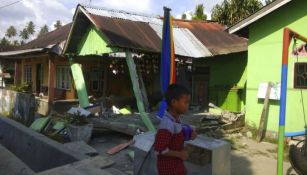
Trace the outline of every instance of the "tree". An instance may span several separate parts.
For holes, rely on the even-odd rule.
[[[187,15],[184,13],[183,15],[182,13],[181,19],[186,20],[187,19]]]
[[[39,37],[49,32],[48,26],[46,25],[45,25],[42,27],[41,28],[39,32],[38,37]]]
[[[19,37],[20,35],[21,39],[25,40],[29,39],[29,34],[27,28],[25,28],[21,31],[20,32]]]
[[[14,26],[10,26],[7,30],[5,35],[9,38],[14,37],[17,35],[17,31],[15,27]]]
[[[3,37],[0,42],[1,45],[8,46],[10,45],[10,41],[5,37]]]
[[[62,22],[59,20],[58,19],[54,25],[54,28],[57,29],[61,27],[62,27]]]
[[[222,4],[219,5],[219,4],[214,7],[212,11],[212,20],[216,21],[227,26],[229,26],[233,25],[241,20],[245,19],[245,18],[259,10],[264,5],[258,0],[224,0]]]
[[[27,24],[26,29],[29,35],[33,35],[35,32],[35,26],[33,22],[31,21],[30,20]]]
[[[18,40],[14,40],[12,44],[14,46],[20,46],[20,44]]]
[[[206,20],[207,18],[207,16],[204,12],[204,5],[202,4],[200,4],[196,6],[195,13],[193,16],[193,20]]]

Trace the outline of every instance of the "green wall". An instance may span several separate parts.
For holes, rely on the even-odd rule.
[[[108,53],[116,51],[115,50],[107,46],[106,38],[102,35],[100,31],[98,31],[94,26],[90,26],[92,27],[89,27],[86,33],[83,37],[79,45],[78,46],[78,56],[93,55]]]
[[[237,87],[242,89],[238,93],[240,100],[242,110],[244,108],[245,100],[245,95],[244,90],[246,82],[246,75],[247,55],[246,51],[241,53],[238,53],[220,56],[193,61],[194,66],[204,66],[209,67],[210,72],[209,79],[209,102],[214,103],[220,107],[227,109],[225,106],[226,100],[232,87]],[[236,102],[231,102],[234,103]]]
[[[246,119],[249,125],[254,125],[258,127],[261,113],[263,106],[263,100],[258,100],[257,95],[259,83],[271,81],[272,82],[280,82],[281,76],[282,42],[283,44],[283,28],[288,27],[297,32],[307,37],[307,0],[296,0],[282,7],[271,14],[268,15],[257,22],[253,23],[249,28],[249,43],[248,52],[247,81],[246,104]],[[289,61],[288,86],[286,122],[286,132],[293,132],[303,130],[305,124],[303,118],[303,109],[301,97],[301,89],[293,89],[294,65],[296,58],[290,56]],[[279,101],[270,100],[270,103],[267,123],[266,121],[267,130],[276,132],[278,131],[279,111]],[[303,89],[303,98],[305,102],[305,108],[307,108],[307,91]],[[300,62],[307,62],[307,58],[299,58]],[[292,50],[293,41],[290,46],[290,54]]]

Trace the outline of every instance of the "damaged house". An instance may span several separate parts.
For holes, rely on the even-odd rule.
[[[75,13],[71,30],[64,49],[64,54],[75,62],[81,65],[88,95],[108,97],[120,106],[129,104],[133,104],[134,98],[129,72],[125,59],[125,51],[128,50],[133,53],[133,58],[142,89],[143,99],[148,99],[148,106],[154,110],[162,97],[160,86],[160,76],[159,69],[163,19],[162,18],[92,7],[88,7],[79,5]],[[224,26],[213,22],[174,20],[174,37],[177,66],[177,82],[186,86],[192,93],[192,105],[199,106],[204,109],[208,109],[208,105],[209,101],[213,102],[219,106],[234,112],[239,112],[243,109],[244,101],[244,90],[246,79],[245,74],[247,51],[247,40],[235,35],[231,35],[224,31]],[[235,99],[235,105],[232,104]]]
[[[163,20],[161,17],[151,16],[78,5],[72,23],[42,36],[13,51],[0,53],[1,60],[13,60],[15,64],[15,85],[19,85],[23,82],[27,82],[30,86],[30,90],[35,94],[41,103],[41,113],[46,114],[49,109],[49,105],[53,105],[64,100],[76,103],[79,96],[78,90],[82,89],[86,91],[86,96],[98,99],[107,99],[109,105],[115,105],[119,107],[130,106],[136,109],[136,104],[128,68],[125,58],[125,51],[129,50],[132,54],[141,87],[142,95],[146,110],[156,110],[162,97],[160,85],[160,56]],[[214,22],[206,21],[190,21],[174,19],[174,35],[177,69],[177,82],[186,86],[192,93],[192,105],[199,109],[208,110],[208,103],[212,102],[218,106],[233,112],[240,112],[244,109],[245,99],[246,69],[247,59],[247,39],[226,33],[224,26]],[[81,76],[85,79],[84,83],[78,83]],[[73,65],[77,64],[79,68],[75,71]]]

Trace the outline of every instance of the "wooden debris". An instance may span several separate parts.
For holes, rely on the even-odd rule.
[[[107,154],[112,155],[119,152],[127,147],[133,143],[133,140],[130,140],[130,141],[126,143],[120,144],[112,148],[107,151]]]

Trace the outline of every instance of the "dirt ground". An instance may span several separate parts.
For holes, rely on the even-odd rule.
[[[244,137],[234,138],[235,144],[233,144],[234,149],[232,151],[231,156],[232,154],[231,163],[231,174],[234,175],[276,175],[277,159],[277,145],[272,143],[264,142],[259,143],[251,139]],[[284,162],[284,175],[298,175],[293,169],[287,157],[287,153],[285,153]]]
[[[239,135],[232,135],[226,139],[231,141],[233,148],[231,154],[231,175],[276,175],[277,157],[277,145],[272,143],[264,142],[259,143],[255,141],[244,136]],[[96,149],[101,155],[107,156],[116,162],[116,168],[128,174],[133,174],[133,163],[131,159],[128,155],[128,151],[132,151],[132,148],[128,148],[114,155],[110,156],[106,154],[106,151],[114,146],[121,143],[125,143],[129,141],[131,137],[113,132],[107,132],[103,134],[100,134],[92,139],[90,145]],[[284,171],[284,175],[298,175],[291,167],[286,155],[285,154]]]

